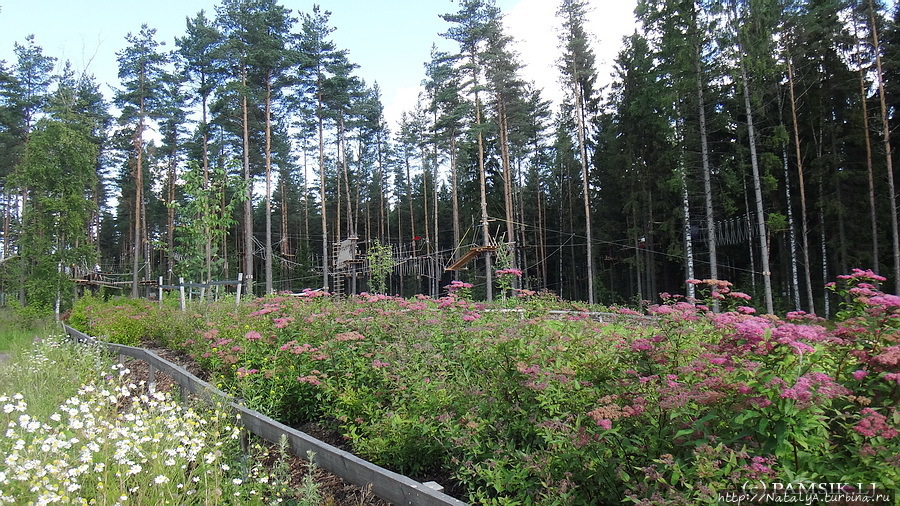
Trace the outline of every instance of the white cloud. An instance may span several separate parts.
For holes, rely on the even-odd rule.
[[[544,90],[544,98],[558,103],[563,97],[556,61],[559,54],[559,38],[560,23],[556,16],[558,0],[519,0],[506,14],[505,21],[508,32],[516,41],[521,63],[525,65],[522,76]],[[589,0],[586,28],[593,39],[592,46],[597,57],[597,70],[601,87],[609,83],[613,63],[621,47],[622,38],[632,33],[637,25],[633,13],[637,0]]]
[[[399,125],[403,112],[412,112],[416,107],[419,94],[425,91],[423,86],[420,85],[416,86],[403,86],[392,89],[388,96],[383,97],[385,119],[394,134],[399,130]]]

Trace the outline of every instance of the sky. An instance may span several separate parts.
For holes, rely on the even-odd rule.
[[[139,31],[143,23],[157,30],[157,40],[165,42],[165,49],[175,49],[174,38],[184,34],[186,19],[205,9],[212,18],[217,0],[0,0],[0,58],[9,64],[15,62],[14,43],[23,43],[27,35],[33,34],[46,55],[70,61],[76,70],[94,74],[106,96],[111,98],[117,79],[116,53],[126,46],[125,35]],[[350,61],[360,66],[355,72],[370,85],[377,82],[381,88],[386,118],[394,131],[402,112],[413,109],[424,75],[424,63],[429,59],[432,46],[452,53],[456,45],[440,36],[449,26],[438,15],[457,11],[459,5],[449,0],[280,0],[281,6],[310,13],[314,3],[331,12],[332,37],[338,48],[348,50]],[[558,0],[497,0],[497,5],[505,15],[506,30],[516,40],[524,77],[545,91],[544,98],[557,101],[561,98],[559,74],[554,65],[558,52],[558,22],[555,16]],[[635,30],[633,11],[636,0],[588,0],[590,7],[587,29],[592,34],[601,84],[609,83],[613,61],[620,49],[622,38]]]

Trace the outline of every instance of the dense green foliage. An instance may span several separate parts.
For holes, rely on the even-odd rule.
[[[555,315],[551,298],[532,296],[517,299],[516,307],[479,304],[459,297],[403,299],[374,294],[336,300],[318,291],[263,298],[242,306],[195,306],[183,313],[173,306],[88,302],[73,315],[87,332],[130,341],[135,334],[187,353],[212,375],[212,380],[254,408],[293,425],[315,419],[340,431],[361,456],[421,479],[450,471],[460,496],[477,504],[518,504],[715,503],[720,493],[740,491],[744,483],[875,483],[888,492],[900,488],[896,456],[900,454],[900,339],[897,318],[900,299],[876,290],[882,278],[869,271],[856,271],[831,287],[845,302],[836,324],[799,312],[783,318],[755,316],[746,303],[748,296],[719,281],[711,293],[727,312],[716,314],[673,295],[647,309],[652,319],[627,309],[615,309],[602,323],[579,311]],[[695,280],[701,290],[713,288]]]

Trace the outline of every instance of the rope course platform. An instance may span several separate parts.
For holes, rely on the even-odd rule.
[[[464,255],[451,265],[445,268],[446,271],[454,271],[461,270],[472,260],[483,253],[494,252],[498,249],[496,245],[490,246],[479,246],[473,247]]]

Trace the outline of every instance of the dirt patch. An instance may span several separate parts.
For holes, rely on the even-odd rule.
[[[374,496],[368,488],[356,486],[320,468],[316,468],[314,476],[324,499],[321,504],[339,506],[387,506],[391,504]],[[184,368],[199,378],[208,381],[209,377],[189,356],[159,346],[154,343],[144,343],[142,347],[155,353],[164,359]],[[340,435],[322,428],[314,424],[308,424],[298,429],[330,444],[347,449]],[[292,454],[289,458],[289,467],[291,471],[291,487],[298,487],[309,470],[307,460]],[[135,383],[142,381],[150,383],[148,363],[126,357],[125,364],[130,372],[128,376]],[[166,392],[170,391],[177,386],[172,378],[164,373],[157,371],[155,376],[156,390]],[[270,455],[277,455],[276,445],[266,443]],[[273,456],[270,462],[262,462],[270,466],[276,464]]]

